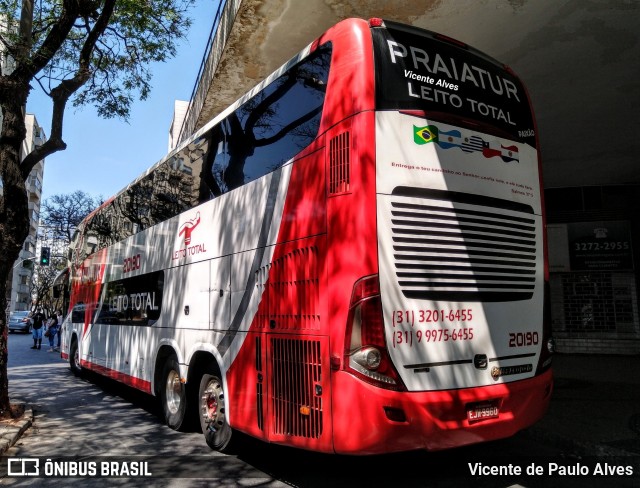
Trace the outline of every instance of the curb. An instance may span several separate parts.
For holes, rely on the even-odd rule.
[[[2,455],[9,449],[16,444],[16,443],[27,430],[32,426],[33,420],[33,412],[31,407],[27,405],[24,413],[22,422],[13,426],[5,427],[0,424],[0,455]]]

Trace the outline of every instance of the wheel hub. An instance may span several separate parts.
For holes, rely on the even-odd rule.
[[[180,406],[181,398],[182,386],[179,375],[176,371],[172,371],[167,375],[166,390],[166,399],[167,407],[172,415],[178,412]]]
[[[212,381],[207,385],[201,398],[201,413],[204,420],[207,425],[207,429],[215,431],[219,425],[224,424],[224,394],[221,386],[218,382]]]

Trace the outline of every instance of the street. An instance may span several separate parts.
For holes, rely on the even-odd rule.
[[[372,457],[350,457],[319,454],[246,440],[236,455],[225,455],[210,451],[200,432],[175,432],[165,426],[155,398],[95,375],[79,379],[72,375],[66,362],[61,360],[58,353],[48,352],[48,345],[39,350],[31,350],[31,335],[11,334],[9,338],[9,363],[10,395],[13,401],[23,401],[32,406],[35,423],[5,455],[12,458],[38,458],[79,462],[96,462],[99,470],[100,463],[115,460],[121,462],[146,461],[151,477],[134,479],[137,486],[287,486],[310,487],[365,485],[370,486],[424,486],[451,487],[455,486],[502,487],[518,486],[533,487],[549,486],[548,476],[525,476],[527,466],[554,464],[572,466],[587,461],[572,455],[570,450],[538,440],[527,431],[505,440],[436,453],[414,452]],[[86,481],[60,468],[57,477],[44,478],[6,477],[0,483],[10,486],[72,486]],[[593,477],[557,477],[553,478],[553,486],[601,486],[603,480]],[[128,477],[99,478],[100,486],[122,486],[132,484]],[[610,486],[634,486],[637,478],[616,478],[608,481]]]

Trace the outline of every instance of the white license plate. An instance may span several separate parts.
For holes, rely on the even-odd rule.
[[[476,422],[480,421],[499,417],[499,408],[497,404],[493,403],[484,403],[480,404],[476,404],[471,406],[467,409],[467,418],[469,422]]]

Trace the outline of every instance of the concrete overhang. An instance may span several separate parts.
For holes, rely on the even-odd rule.
[[[512,67],[529,89],[537,118],[546,187],[640,183],[640,174],[636,161],[640,148],[640,138],[632,118],[640,109],[640,83],[637,72],[640,61],[639,31],[640,21],[640,1],[529,0],[228,0],[187,120],[185,133],[190,135],[335,23],[347,17],[380,17],[406,23],[442,33],[471,45]]]

